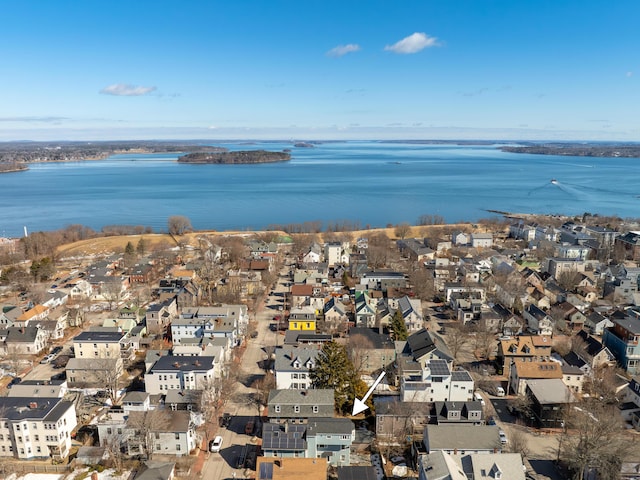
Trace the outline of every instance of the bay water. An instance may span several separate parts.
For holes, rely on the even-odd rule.
[[[0,236],[21,236],[25,225],[29,231],[58,229],[71,224],[83,224],[98,230],[105,225],[121,224],[152,226],[157,232],[166,230],[167,218],[172,215],[187,215],[196,229],[260,229],[269,225],[316,221],[352,220],[363,226],[377,227],[404,222],[415,223],[421,214],[441,215],[448,222],[471,221],[490,216],[489,209],[523,213],[545,213],[580,214],[586,212],[640,218],[640,159],[553,156],[506,153],[493,146],[432,145],[355,141],[320,143],[311,148],[294,147],[291,143],[210,143],[234,150],[262,149],[271,150],[292,149],[292,158],[290,162],[250,165],[193,165],[176,163],[178,154],[137,154],[117,155],[98,161],[31,164],[28,171],[0,174]]]

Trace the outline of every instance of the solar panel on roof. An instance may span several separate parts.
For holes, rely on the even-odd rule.
[[[430,362],[430,366],[431,374],[434,375],[441,376],[445,376],[449,374],[449,368],[444,360],[433,360]]]
[[[273,463],[261,463],[260,466],[259,479],[262,480],[272,480],[273,476]]]

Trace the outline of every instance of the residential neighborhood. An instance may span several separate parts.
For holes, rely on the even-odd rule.
[[[153,247],[141,234],[118,251],[59,259],[48,274],[7,264],[0,267],[0,477],[46,472],[63,478],[82,469],[110,469],[131,479],[252,478],[384,479],[583,479],[637,478],[640,461],[640,273],[634,239],[640,225],[607,226],[545,217],[479,224],[373,231],[287,234],[281,231],[231,236],[198,235],[188,240]],[[355,399],[365,402],[366,411],[353,415]]]

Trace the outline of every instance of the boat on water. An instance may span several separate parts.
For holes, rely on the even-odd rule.
[[[550,182],[552,184],[557,185],[558,183],[559,182],[555,179],[551,179]]]

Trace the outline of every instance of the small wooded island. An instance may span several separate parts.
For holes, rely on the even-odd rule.
[[[178,162],[182,163],[201,164],[247,164],[270,163],[288,161],[291,157],[290,153],[284,151],[280,152],[267,151],[263,150],[252,150],[248,151],[220,152],[209,153],[205,152],[189,153],[178,158]]]

